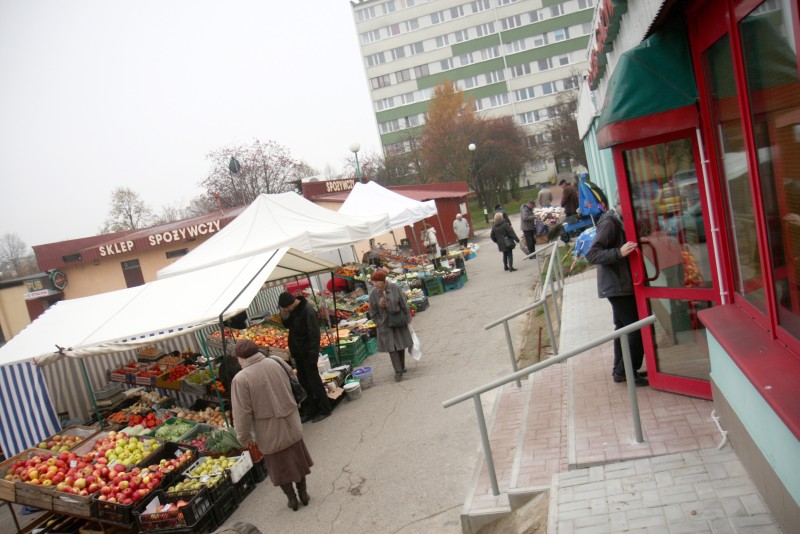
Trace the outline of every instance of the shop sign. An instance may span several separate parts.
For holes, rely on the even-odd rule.
[[[324,182],[328,193],[344,191],[348,191],[353,189],[355,185],[355,180],[351,179],[349,180],[336,180],[328,181]]]
[[[24,294],[24,300],[33,300],[41,298],[60,294],[61,292],[57,290],[51,289],[40,289],[42,290],[32,291]]]
[[[132,251],[134,245],[133,241],[128,240],[114,243],[110,245],[104,245],[99,247],[99,253],[101,257],[103,257]]]
[[[64,272],[57,270],[52,270],[49,275],[50,281],[54,289],[61,290],[65,289],[67,285],[67,278]]]
[[[597,26],[595,30],[595,43],[590,53],[588,83],[591,90],[595,90],[606,70],[607,64],[607,53],[613,50],[613,43],[619,32],[620,28],[621,17],[627,12],[627,0],[602,0],[597,19]]]
[[[152,246],[157,246],[163,243],[170,243],[187,240],[191,240],[201,236],[212,234],[220,230],[220,220],[216,220],[208,222],[164,232],[149,236],[149,244]]]
[[[24,295],[24,300],[31,300],[60,294],[62,289],[66,286],[66,277],[62,271],[53,271],[48,275],[42,275],[36,278],[27,280],[25,282],[26,293]],[[55,283],[53,273],[61,273],[55,277],[59,284],[63,284],[60,287]]]

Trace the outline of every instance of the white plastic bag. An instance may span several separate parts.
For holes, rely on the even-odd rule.
[[[410,350],[411,355],[415,361],[420,361],[422,354],[421,344],[419,339],[414,330],[410,328],[412,337],[413,345]]]

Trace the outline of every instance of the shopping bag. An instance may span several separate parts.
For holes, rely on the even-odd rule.
[[[421,344],[419,339],[415,331],[411,328],[411,333],[412,337],[413,345],[410,350],[411,355],[415,361],[420,361],[422,355]]]

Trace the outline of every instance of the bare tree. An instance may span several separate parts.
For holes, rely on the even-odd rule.
[[[152,211],[135,191],[126,187],[119,187],[112,191],[111,202],[108,215],[101,232],[106,233],[127,230],[133,230],[143,228],[149,226],[153,221]]]
[[[31,249],[25,243],[16,233],[6,233],[0,239],[0,271],[2,271],[2,278],[5,279],[28,275],[38,271]]]
[[[586,165],[586,157],[585,148],[578,132],[577,123],[578,90],[566,90],[557,94],[555,104],[548,111],[550,117],[555,116],[547,122],[545,129],[540,139],[534,142],[531,151],[531,160],[551,160],[557,158],[565,158],[573,161],[577,164]]]

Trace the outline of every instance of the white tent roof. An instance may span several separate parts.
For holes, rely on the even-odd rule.
[[[437,214],[436,201],[430,200],[422,202],[411,199],[388,189],[374,182],[367,183],[356,183],[338,213],[349,215],[361,214],[368,215],[389,214],[389,228],[396,228],[409,225],[426,218]]]
[[[261,194],[246,210],[219,232],[171,265],[159,271],[157,277],[161,279],[287,246],[309,253],[330,251],[384,234],[390,229],[386,212],[364,215],[348,216],[317,205],[294,193],[283,193],[273,195]]]
[[[65,348],[63,355],[79,357],[127,350],[185,333],[194,328],[218,323],[220,314],[226,319],[246,310],[264,283],[301,274],[314,274],[335,269],[335,265],[293,249],[283,248],[166,279],[153,281],[142,286],[76,299],[61,301],[49,309],[0,349],[0,366],[33,360],[41,364],[56,356],[57,346]]]

